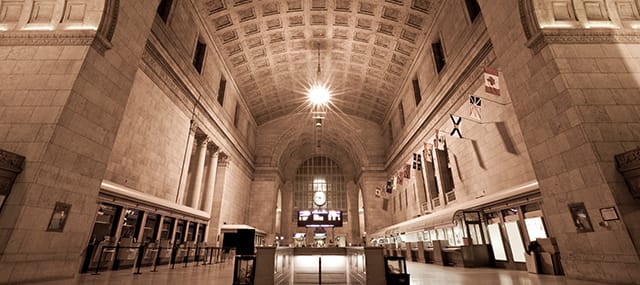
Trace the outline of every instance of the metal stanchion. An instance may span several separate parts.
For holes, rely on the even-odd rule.
[[[199,244],[196,244],[194,258],[195,266],[198,266],[199,260],[199,255],[200,251]]]
[[[322,275],[321,277],[322,272],[321,257],[319,257],[319,266],[318,271],[319,285],[322,285]]]
[[[175,265],[175,260],[177,252],[177,245],[174,245],[172,248],[172,250],[170,260],[170,269],[174,269]]]
[[[183,259],[183,263],[184,263],[183,267],[187,267],[189,258],[190,247],[188,245],[186,248],[185,255]]]
[[[95,272],[94,271],[93,275],[97,275],[100,273],[98,273],[100,265],[102,261],[102,257],[104,252],[105,247],[102,247],[101,250]]]
[[[135,266],[137,267],[135,272],[133,273],[136,274],[141,274],[140,270],[141,270],[143,258],[144,258],[145,247],[142,243],[138,248],[138,253]]]
[[[158,246],[157,250],[156,255],[153,262],[153,270],[150,271],[153,272],[157,272],[157,266],[159,262],[159,258],[161,250],[162,250],[162,246]]]

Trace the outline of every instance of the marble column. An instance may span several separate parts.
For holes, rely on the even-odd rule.
[[[223,152],[219,152],[216,174],[216,180],[213,186],[215,190],[212,194],[213,198],[212,206],[210,208],[210,218],[207,231],[206,239],[210,244],[218,246],[220,245],[220,227],[225,221],[221,220],[222,208],[224,197],[225,178],[230,161],[229,157]]]
[[[210,214],[213,203],[213,197],[215,186],[215,180],[217,170],[218,160],[218,147],[213,143],[209,143],[209,166],[207,170],[206,181],[205,187],[203,188],[204,196],[203,206],[203,210]]]
[[[183,204],[184,198],[186,191],[188,172],[190,164],[192,150],[196,132],[197,128],[197,123],[193,122],[191,125],[188,138],[183,162],[182,169],[178,191],[176,199],[176,204]]]
[[[199,208],[199,204],[202,186],[202,185],[207,148],[208,140],[205,134],[201,136],[197,137],[197,147],[196,151],[197,155],[196,168],[194,173],[194,177],[192,190],[189,202],[189,206],[197,209]]]

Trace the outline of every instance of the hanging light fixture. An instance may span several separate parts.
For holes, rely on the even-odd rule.
[[[331,96],[329,91],[327,87],[322,83],[320,78],[321,76],[320,53],[319,49],[320,47],[320,43],[317,43],[317,65],[316,80],[309,89],[307,93],[308,98],[310,102],[313,106],[322,106],[326,105],[329,101]]]

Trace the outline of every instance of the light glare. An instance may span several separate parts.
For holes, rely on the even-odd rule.
[[[330,94],[328,89],[325,86],[321,85],[314,85],[309,89],[308,96],[309,100],[312,104],[317,105],[323,105],[329,102],[330,98]]]

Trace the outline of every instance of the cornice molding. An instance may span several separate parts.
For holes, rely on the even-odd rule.
[[[105,52],[113,47],[111,42],[115,29],[117,22],[119,11],[119,0],[111,0],[109,1],[105,1],[105,5],[102,16],[97,33],[92,45],[100,54],[104,55]]]
[[[7,170],[11,172],[18,173],[23,170],[24,166],[25,157],[11,152],[0,149],[0,169]]]
[[[85,30],[81,31],[29,31],[7,32],[0,32],[0,46],[69,46],[69,45],[73,46],[90,45],[95,38],[96,32],[91,30]]]
[[[603,29],[545,29],[540,30],[529,39],[526,45],[536,53],[549,44],[599,44],[622,43],[640,43],[640,32],[622,31]]]
[[[493,53],[493,45],[489,38],[480,38],[484,42],[478,46],[482,47],[476,51],[473,58],[465,64],[456,65],[456,71],[451,71],[448,81],[433,92],[440,95],[432,102],[430,102],[429,107],[421,118],[416,124],[415,130],[413,130],[406,136],[404,140],[392,146],[393,151],[388,154],[384,169],[396,169],[402,155],[413,150],[413,148],[419,146],[418,142],[421,136],[427,137],[429,133],[434,129],[439,120],[433,120],[446,107],[458,101],[452,99],[461,96],[476,82],[475,79],[480,78],[483,72],[481,66],[487,66],[496,59]]]
[[[640,169],[640,148],[633,150],[621,154],[615,155],[615,159],[616,159],[619,171],[623,172],[632,170],[636,169]]]

